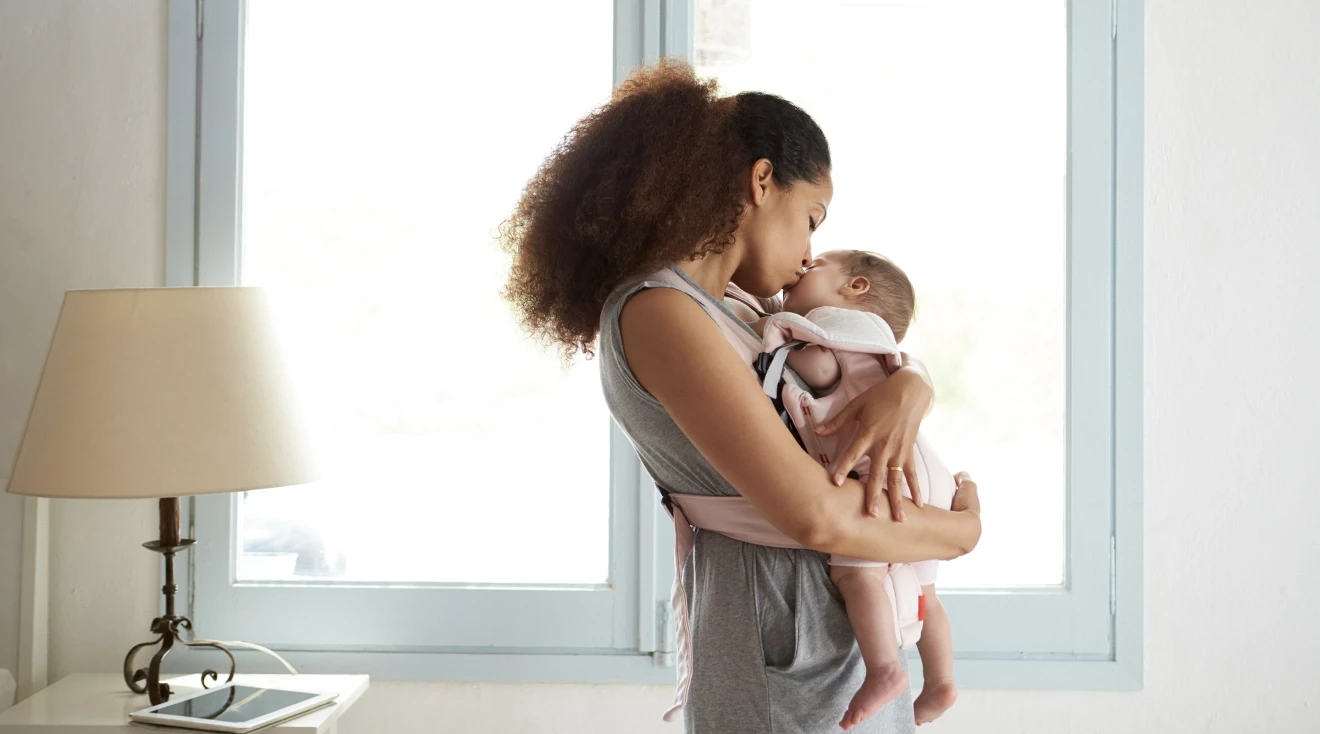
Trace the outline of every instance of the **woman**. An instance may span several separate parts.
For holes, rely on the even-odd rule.
[[[839,596],[829,579],[826,552],[895,563],[952,558],[968,552],[980,538],[979,508],[974,485],[965,482],[952,512],[923,507],[844,477],[862,455],[913,480],[911,454],[919,422],[931,404],[932,392],[919,369],[908,366],[854,402],[826,431],[859,424],[858,436],[832,478],[794,442],[731,341],[751,333],[718,298],[731,283],[762,299],[793,285],[810,259],[810,234],[826,220],[832,193],[828,144],[807,113],[776,96],[754,93],[719,98],[713,82],[699,82],[685,64],[667,62],[629,77],[606,105],[578,123],[533,179],[501,235],[514,260],[506,294],[530,331],[568,353],[599,353],[603,388],[612,413],[659,485],[679,494],[742,495],[781,532],[812,550],[787,550],[748,545],[711,532],[697,532],[695,554],[682,574],[691,604],[694,670],[683,720],[690,733],[769,732],[779,734],[835,731],[865,671]],[[906,693],[853,730],[891,733],[914,731],[911,695]]]

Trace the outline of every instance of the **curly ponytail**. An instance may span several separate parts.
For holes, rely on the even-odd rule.
[[[664,60],[655,66],[635,72],[619,86],[608,103],[578,122],[529,181],[513,214],[500,227],[500,246],[514,258],[504,293],[526,330],[546,343],[560,346],[566,355],[592,354],[604,301],[620,282],[671,263],[718,252],[732,244],[743,206],[743,176],[757,159],[770,158],[777,183],[788,187],[798,180],[814,181],[829,170],[829,152],[822,132],[805,112],[776,96],[755,93],[719,98],[714,80],[700,81],[684,61]]]

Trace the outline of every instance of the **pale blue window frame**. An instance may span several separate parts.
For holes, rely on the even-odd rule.
[[[1134,689],[1142,683],[1142,339],[1142,1],[1072,0],[1069,13],[1068,424],[1068,539],[1064,585],[1045,589],[952,590],[942,594],[956,622],[958,678],[969,688]],[[205,636],[268,643],[306,671],[365,671],[386,679],[519,682],[671,682],[673,630],[664,607],[672,577],[672,528],[631,448],[616,428],[612,435],[611,547],[610,584],[548,588],[435,585],[419,588],[234,583],[235,497],[197,497],[190,509],[199,544],[185,578],[195,621]],[[169,285],[234,285],[239,279],[243,0],[170,0],[167,279]],[[614,80],[663,56],[692,56],[694,0],[615,0]],[[243,654],[245,670],[266,670],[269,662]]]

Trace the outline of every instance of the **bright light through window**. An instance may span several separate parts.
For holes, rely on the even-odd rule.
[[[244,68],[242,281],[270,287],[315,420],[324,435],[330,477],[316,486],[249,493],[241,503],[239,577],[250,580],[325,577],[348,581],[492,583],[602,583],[608,578],[609,422],[593,363],[562,369],[558,357],[523,338],[499,293],[508,266],[492,237],[535,169],[577,119],[608,99],[612,80],[612,2],[493,2],[249,0]]]
[[[695,54],[699,74],[718,77],[727,93],[755,89],[779,94],[802,106],[821,124],[832,146],[835,192],[827,225],[814,238],[816,250],[851,248],[875,250],[889,256],[909,273],[918,292],[918,316],[904,347],[927,363],[936,381],[938,402],[924,429],[952,469],[972,472],[987,499],[983,538],[975,553],[944,566],[941,585],[960,587],[1048,585],[1063,581],[1065,542],[1065,322],[1067,83],[1067,12],[1064,0],[923,0],[919,2],[844,0],[697,0]]]

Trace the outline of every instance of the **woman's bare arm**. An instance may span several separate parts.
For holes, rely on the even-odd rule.
[[[979,505],[952,512],[904,502],[905,521],[897,524],[890,516],[870,517],[863,513],[864,486],[850,479],[841,486],[832,485],[825,470],[804,453],[779,421],[752,373],[721,334],[720,329],[691,297],[671,289],[651,289],[634,296],[623,309],[620,323],[627,361],[641,385],[661,403],[704,457],[781,532],[812,549],[885,562],[910,562],[958,557],[972,550],[980,536]]]
[[[901,353],[902,364],[902,368],[910,370],[917,374],[933,391],[934,387],[933,381],[925,365],[919,360],[905,352]],[[928,416],[934,406],[934,401],[931,400],[924,414]]]

